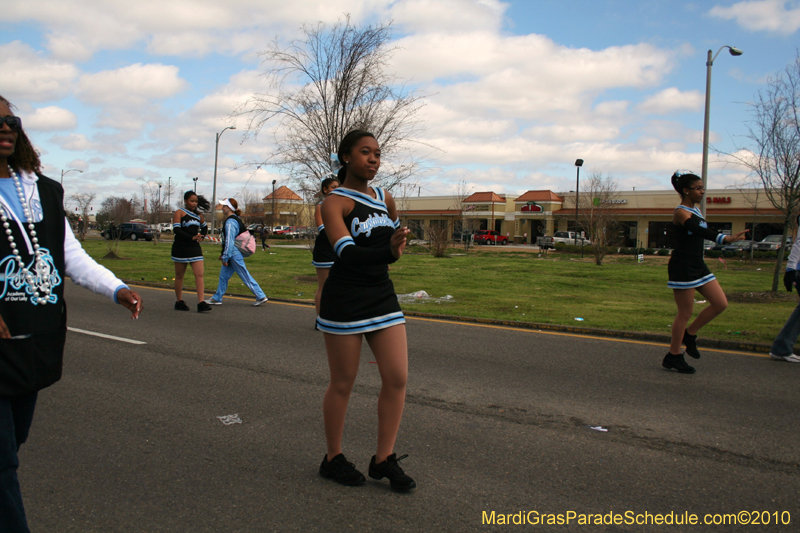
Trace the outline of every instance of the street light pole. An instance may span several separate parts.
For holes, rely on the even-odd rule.
[[[66,170],[66,171],[62,169],[61,172],[61,184],[63,188],[63,179],[64,175],[74,171],[76,171],[80,173],[83,173],[83,170],[77,169],[72,169]]]
[[[213,183],[212,194],[212,205],[216,205],[217,200],[216,195],[217,165],[218,159],[218,154],[219,140],[222,134],[228,129],[236,130],[236,126],[230,126],[223,129],[223,130],[216,134],[215,158],[214,169]],[[212,210],[212,236],[215,228],[216,218],[216,211],[215,206]]]
[[[194,185],[194,191],[196,194],[197,189],[197,185],[198,177],[194,177],[193,179]]]
[[[702,167],[701,176],[704,189],[707,188],[708,147],[709,141],[710,90],[711,86],[711,74],[713,63],[717,56],[724,48],[728,48],[731,56],[739,56],[743,53],[739,48],[726,45],[720,48],[712,59],[712,50],[708,50],[707,57],[707,72],[705,102],[704,125]],[[706,201],[701,202],[701,212],[704,219],[706,218]]]
[[[580,168],[583,164],[585,160],[579,159],[575,160],[576,171],[577,169],[576,182],[575,217],[576,224],[575,229],[575,243],[577,246],[577,237],[580,225],[578,212],[579,206],[579,176]],[[581,255],[583,258],[583,246],[581,246]]]
[[[272,180],[272,203],[271,222],[270,227],[271,225],[271,232],[274,236],[274,231],[275,225],[274,226],[275,214],[275,188],[276,180]]]
[[[167,197],[167,202],[169,210],[171,210],[170,206],[171,190],[171,177],[168,177]]]
[[[160,223],[160,212],[162,211],[161,204],[161,192],[162,186],[160,183],[158,186],[158,201],[156,213],[156,223]]]

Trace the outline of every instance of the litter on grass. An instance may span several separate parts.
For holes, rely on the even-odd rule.
[[[432,302],[437,303],[450,302],[454,301],[452,295],[446,295],[439,298],[435,298],[431,296],[424,290],[420,290],[413,293],[397,295],[398,301],[402,303],[417,303]]]
[[[576,317],[575,320],[578,321],[584,321],[584,318]]]
[[[597,431],[604,432],[608,432],[608,429],[600,426],[596,426],[594,427],[590,427],[590,429]]]
[[[242,420],[240,419],[238,414],[231,414],[233,415],[216,416],[224,425],[230,425],[238,423],[241,424]]]

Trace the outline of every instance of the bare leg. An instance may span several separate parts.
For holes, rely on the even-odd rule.
[[[198,261],[191,263],[192,269],[195,277],[198,300],[198,304],[199,303],[205,300],[204,289],[204,261]]]
[[[378,401],[378,439],[375,463],[381,463],[394,452],[394,448],[404,408],[408,373],[408,357],[406,331],[405,325],[398,325],[378,331],[366,334],[366,338],[377,362],[382,384]]]
[[[184,276],[187,268],[187,264],[183,263],[175,262],[175,277],[174,288],[177,302],[182,300],[182,292]]]
[[[322,289],[329,274],[330,269],[326,268],[316,268],[316,274],[318,282],[318,286],[315,295],[315,305],[317,316],[319,316],[320,310],[320,301],[321,297]]]
[[[328,462],[342,452],[342,439],[347,409],[351,393],[358,371],[362,341],[362,335],[336,335],[324,333],[327,354],[330,372],[330,381],[323,399],[323,412],[327,449],[327,456]]]
[[[675,319],[673,322],[671,332],[671,340],[669,352],[676,355],[681,354],[681,349],[682,341],[688,322],[691,318],[693,309],[695,289],[673,289],[674,298],[677,305],[678,311]]]
[[[717,280],[712,281],[696,289],[701,294],[702,294],[710,305],[701,311],[692,323],[687,329],[691,335],[696,335],[699,330],[726,309],[728,305],[727,299]]]

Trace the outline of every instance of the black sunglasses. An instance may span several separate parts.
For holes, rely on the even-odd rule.
[[[0,124],[4,123],[9,126],[10,129],[17,131],[21,131],[22,128],[21,123],[21,118],[16,116],[5,116],[0,118]]]

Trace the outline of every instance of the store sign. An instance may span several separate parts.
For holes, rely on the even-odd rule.
[[[542,212],[542,207],[534,202],[526,202],[528,203],[520,208],[521,212]]]
[[[722,203],[727,204],[731,203],[731,197],[707,197],[706,199],[707,203]]]

